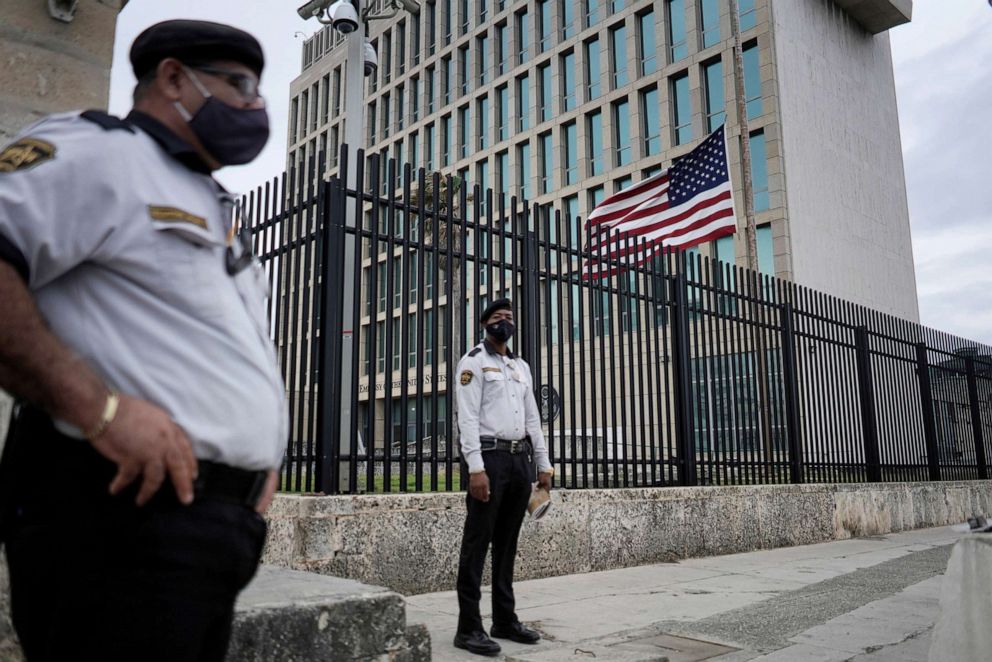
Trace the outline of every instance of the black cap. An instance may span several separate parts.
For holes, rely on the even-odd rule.
[[[490,304],[482,313],[479,320],[481,324],[485,324],[486,322],[496,311],[505,309],[512,311],[512,304],[509,298],[501,298]]]
[[[260,77],[264,64],[264,56],[259,42],[250,34],[234,27],[218,23],[194,20],[169,20],[151,26],[138,35],[131,47],[130,58],[135,76],[139,79],[152,70],[165,58],[175,58],[186,64],[204,64],[220,60],[229,60],[241,63],[249,67]]]

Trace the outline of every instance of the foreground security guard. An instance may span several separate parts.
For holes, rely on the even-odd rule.
[[[498,299],[481,314],[480,321],[485,331],[485,340],[467,353],[459,363],[456,397],[461,453],[469,473],[469,491],[457,582],[459,617],[454,645],[476,654],[494,656],[500,654],[500,646],[485,634],[480,614],[480,586],[487,549],[492,542],[492,637],[535,645],[541,638],[538,633],[522,625],[516,616],[512,580],[520,528],[532,490],[536,466],[540,485],[550,490],[553,473],[544,438],[529,365],[509,350],[506,343],[516,329],[510,299]]]
[[[9,567],[14,625],[30,662],[50,660],[196,661],[224,659],[236,596],[255,572],[265,537],[264,511],[274,490],[287,427],[283,388],[264,314],[264,277],[231,226],[231,199],[209,174],[222,166],[251,161],[268,138],[268,119],[257,86],[264,62],[260,44],[247,33],[221,24],[172,20],[149,28],[135,40],[129,55],[138,80],[133,111],[124,121],[95,111],[54,115],[30,127],[0,154],[0,384],[20,401],[0,469],[2,527]]]

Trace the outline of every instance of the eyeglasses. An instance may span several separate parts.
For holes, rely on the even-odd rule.
[[[258,90],[259,82],[255,77],[239,72],[205,65],[201,66],[192,66],[193,69],[212,75],[224,78],[229,85],[237,90],[238,95],[247,103],[253,103],[261,97]]]

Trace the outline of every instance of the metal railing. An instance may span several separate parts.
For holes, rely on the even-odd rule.
[[[530,206],[435,175],[429,178],[364,155],[358,161],[359,192],[345,189],[346,149],[341,150],[342,178],[321,179],[322,162],[303,165],[247,196],[256,253],[263,261],[272,287],[271,328],[286,382],[292,422],[282,488],[302,492],[342,493],[461,490],[452,390],[458,358],[481,339],[477,312],[498,295],[514,299],[518,331],[511,345],[530,363],[558,484],[567,488],[923,480],[987,478],[992,425],[992,349],[799,286],[693,253],[661,253],[645,264],[598,281],[584,278],[585,251],[580,222],[547,207]],[[354,425],[344,439],[338,432],[343,384],[350,384]],[[343,328],[344,286],[354,290],[353,330]],[[352,361],[343,366],[342,338],[353,331]],[[344,273],[345,245],[354,244],[353,273]],[[355,210],[356,228],[345,223],[348,204]],[[629,250],[638,248],[630,237],[620,240]]]

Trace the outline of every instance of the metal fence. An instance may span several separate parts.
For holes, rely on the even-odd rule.
[[[515,302],[518,333],[511,344],[531,365],[558,486],[571,488],[961,479],[987,477],[992,425],[992,349],[693,252],[660,254],[644,265],[598,281],[583,278],[586,240],[580,220],[447,179],[403,170],[374,156],[358,159],[359,191],[346,190],[348,160],[341,150],[341,178],[321,179],[322,162],[303,165],[246,197],[256,253],[262,260],[271,283],[271,327],[286,381],[292,421],[282,489],[307,492],[346,493],[461,489],[452,389],[458,358],[481,339],[477,313],[492,299],[509,295]],[[354,422],[340,433],[343,397]]]

